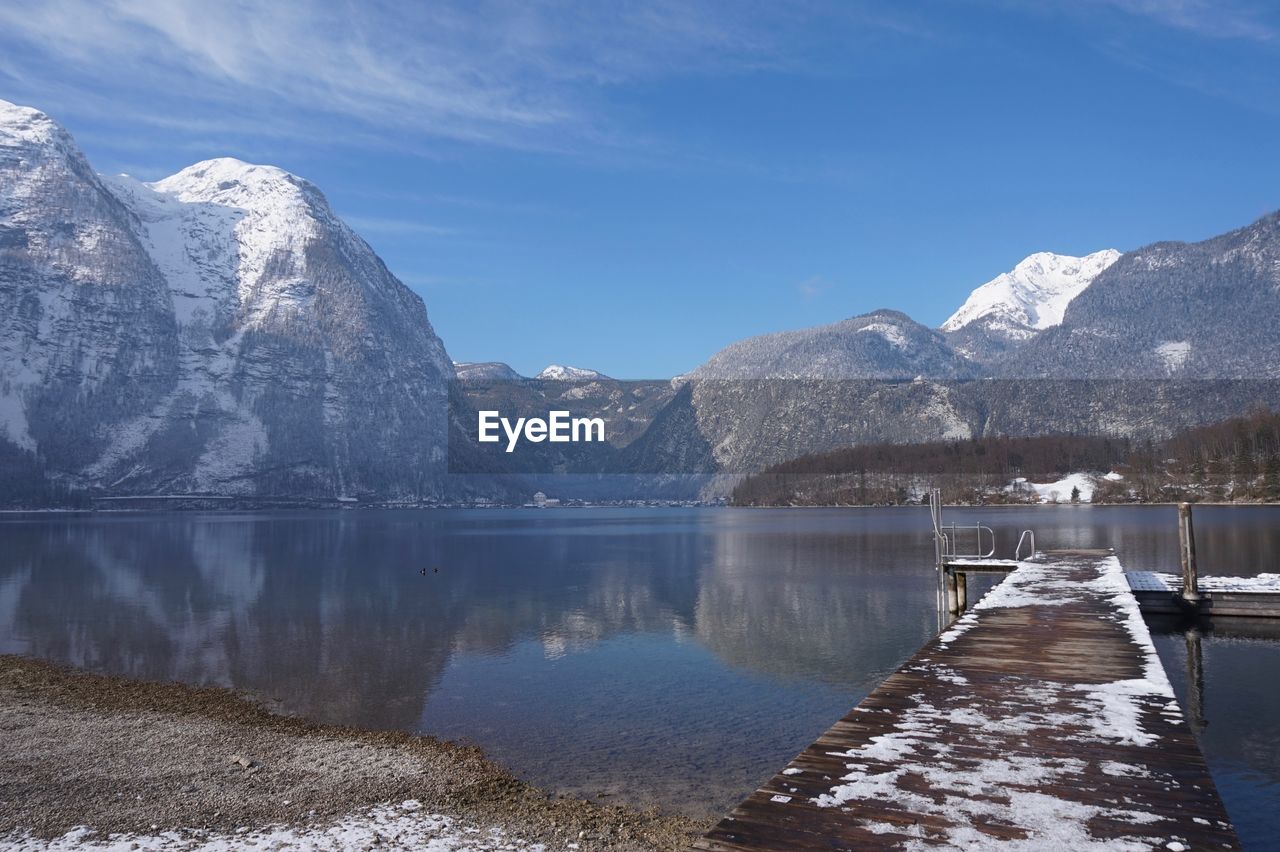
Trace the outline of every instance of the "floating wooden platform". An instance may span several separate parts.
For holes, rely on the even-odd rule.
[[[1257,618],[1280,618],[1280,582],[1271,586],[1246,578],[1212,577],[1199,577],[1197,582],[1200,600],[1193,604],[1182,599],[1180,578],[1175,575],[1152,572],[1126,572],[1126,577],[1143,613],[1152,614],[1248,617]]]
[[[692,846],[699,850],[823,850],[913,848],[1081,848],[1095,844],[1171,850],[1240,848],[1191,731],[1183,718],[1117,559],[1106,551],[1048,553],[1018,567],[980,603],[898,669],[852,711]]]

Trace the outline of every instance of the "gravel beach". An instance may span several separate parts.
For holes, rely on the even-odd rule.
[[[231,691],[90,674],[23,657],[0,657],[0,845],[29,849],[104,846],[114,848],[359,848],[656,850],[681,849],[706,826],[686,818],[551,796],[487,760],[478,749],[415,735],[329,726],[279,714]]]

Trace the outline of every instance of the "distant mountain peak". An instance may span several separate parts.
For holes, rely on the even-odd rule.
[[[1100,274],[1122,255],[1118,250],[1106,249],[1081,257],[1039,251],[1025,258],[1010,271],[1002,274],[975,289],[964,303],[940,328],[945,332],[954,332],[981,320],[990,329],[1014,339],[1025,339],[1040,331],[1061,324],[1068,304]]]
[[[458,379],[465,382],[474,381],[517,381],[525,378],[504,362],[492,361],[490,362],[453,362],[453,366]]]
[[[285,170],[275,166],[249,163],[232,157],[221,157],[198,162],[149,186],[159,191],[186,196],[184,200],[209,201],[222,194],[234,192],[290,191],[316,190],[309,182]]]
[[[916,322],[901,311],[881,309],[823,326],[759,335],[727,346],[690,374],[691,379],[821,378],[826,379],[910,379],[921,374],[940,379],[969,376],[971,365],[951,351],[939,333]]]
[[[606,378],[602,373],[594,370],[556,364],[551,364],[538,373],[535,378],[545,380],[576,381]]]

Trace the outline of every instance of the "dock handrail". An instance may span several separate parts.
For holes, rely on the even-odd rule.
[[[1015,561],[1021,561],[1021,554],[1024,541],[1029,540],[1030,548],[1028,558],[1035,556],[1035,542],[1034,531],[1028,528],[1022,532],[1015,550],[1014,557]]]
[[[996,537],[993,529],[981,523],[961,526],[953,523],[941,527],[941,530],[950,531],[950,536],[945,532],[941,532],[944,545],[949,545],[949,550],[944,551],[944,556],[955,558],[962,556],[981,559],[987,559],[993,557],[996,549]],[[976,540],[974,553],[959,554],[957,545],[960,531],[970,529],[975,532]],[[984,533],[990,536],[990,548],[984,551]]]
[[[935,489],[930,492],[929,503],[935,546],[936,563],[941,567],[944,561],[961,557],[970,558],[987,559],[993,557],[996,549],[996,536],[993,529],[981,523],[961,526],[954,523],[946,525],[942,523],[941,512],[942,504],[939,490]],[[958,546],[960,531],[971,529],[975,532],[976,540],[973,553],[960,554]],[[984,533],[990,536],[990,548],[984,551]]]

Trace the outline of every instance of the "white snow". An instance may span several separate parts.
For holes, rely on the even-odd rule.
[[[872,322],[859,329],[857,333],[873,333],[879,335],[894,347],[900,349],[906,349],[909,345],[909,341],[900,327],[884,322]]]
[[[1197,576],[1197,587],[1204,592],[1275,593],[1280,593],[1280,573],[1261,573],[1248,577],[1212,576]],[[1130,588],[1134,591],[1163,591],[1176,592],[1182,590],[1182,580],[1180,575],[1169,573],[1141,571],[1125,573]]]
[[[0,99],[0,147],[16,147],[22,144],[42,145],[65,133],[54,121],[41,111]]]
[[[1079,503],[1091,503],[1098,479],[1092,474],[1079,472],[1070,474],[1054,482],[1042,483],[1031,482],[1024,478],[1018,478],[1005,488],[1006,491],[1027,491],[1034,492],[1042,503],[1070,503],[1073,490],[1079,488]],[[1114,481],[1122,478],[1119,474],[1109,473],[1100,478]]]
[[[940,328],[944,331],[956,331],[980,319],[988,318],[992,326],[1006,332],[1012,338],[1025,338],[1038,331],[1062,324],[1067,305],[1102,272],[1120,257],[1121,253],[1112,248],[1079,257],[1043,252],[1033,254],[1023,260],[1011,271],[1000,275],[975,289],[964,303]]]
[[[1142,724],[1152,714],[1177,724],[1181,714],[1118,560],[1113,555],[1098,562],[1096,578],[1084,580],[1064,574],[1062,563],[1025,562],[939,638],[912,668],[949,683],[947,706],[930,705],[922,692],[910,696],[906,707],[897,711],[893,729],[852,750],[829,753],[846,760],[847,775],[810,801],[820,807],[840,807],[856,799],[876,802],[877,809],[935,816],[948,826],[943,833],[865,816],[865,825],[871,832],[908,834],[907,849],[936,844],[946,848],[987,848],[992,842],[975,825],[992,822],[1022,828],[1028,837],[999,843],[1001,849],[1031,850],[1047,848],[1130,850],[1157,848],[1179,840],[1154,830],[1161,818],[1122,798],[1088,797],[1085,802],[1050,792],[1055,786],[1087,786],[1089,774],[1139,779],[1152,777],[1146,766],[1106,759],[1093,766],[1083,758],[1028,754],[1020,744],[1032,736],[1081,740],[1107,745],[1158,747],[1157,737]],[[1054,607],[1100,596],[1111,605],[1112,618],[1128,632],[1142,659],[1142,676],[1108,682],[1079,684],[1032,677],[1006,677],[1002,682],[1007,699],[997,705],[969,691],[968,681],[949,664],[961,665],[968,657],[947,648],[994,611],[1015,607]],[[1095,821],[1126,822],[1132,829],[1122,839],[1100,840],[1089,832]],[[989,758],[972,749],[954,753],[947,739],[960,727],[973,746],[989,741]],[[873,713],[878,710],[861,706],[856,712]]]
[[[551,364],[537,374],[536,379],[568,381],[604,378],[603,374],[593,370],[556,364]]]
[[[352,814],[338,820],[318,823],[304,827],[270,826],[259,829],[220,833],[196,829],[145,834],[114,834],[104,838],[94,837],[87,828],[76,829],[50,841],[41,840],[30,835],[13,835],[0,839],[0,849],[22,852],[77,850],[169,850],[185,852],[228,852],[247,848],[332,851],[373,848],[395,850],[423,850],[427,852],[479,852],[483,850],[508,850],[512,852],[545,852],[546,846],[512,837],[495,828],[486,828],[442,815],[423,813],[419,802],[410,800],[397,805],[388,804]]]
[[[1191,351],[1191,344],[1187,341],[1171,341],[1160,344],[1152,351],[1170,373],[1175,372],[1185,365]]]
[[[241,306],[248,309],[248,324],[260,324],[276,313],[282,318],[304,311],[314,297],[314,287],[305,275],[304,261],[307,245],[320,237],[317,216],[332,217],[328,210],[315,204],[317,194],[305,181],[276,167],[250,164],[233,158],[220,158],[197,163],[147,187],[174,202],[181,223],[170,225],[153,238],[153,244],[164,253],[183,253],[186,270],[194,266],[197,276],[183,275],[177,280],[198,289],[214,277],[222,290],[228,283],[236,285]],[[265,292],[258,287],[270,263],[272,288]]]

